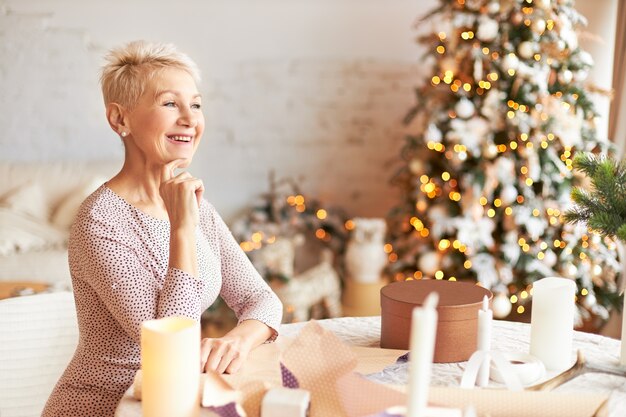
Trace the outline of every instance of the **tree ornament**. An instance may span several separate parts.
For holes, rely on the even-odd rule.
[[[499,319],[503,319],[507,317],[510,313],[512,309],[511,303],[509,299],[505,293],[499,292],[494,295],[492,302],[492,310],[495,318]]]
[[[505,56],[505,57],[502,63],[503,67],[507,70],[517,70],[519,66],[519,59],[514,53],[510,53]]]
[[[442,139],[442,133],[437,127],[434,123],[430,123],[426,131],[425,136],[427,141],[431,141],[437,143],[441,143]]]
[[[561,84],[569,84],[572,80],[573,79],[573,75],[572,71],[566,69],[558,73],[558,79]]]
[[[455,112],[460,118],[467,119],[474,115],[475,111],[475,107],[473,103],[469,100],[465,98],[461,98],[457,103],[455,107]]]
[[[424,253],[420,257],[418,263],[418,269],[428,276],[433,277],[436,272],[440,269],[440,256],[437,252],[432,251]]]
[[[589,309],[593,308],[597,303],[597,299],[593,292],[589,292],[588,294],[584,296],[582,302],[583,306],[584,306]]]
[[[532,24],[532,28],[533,32],[539,35],[543,34],[546,28],[546,22],[542,19],[536,19]]]
[[[534,45],[532,42],[528,41],[524,41],[519,44],[518,49],[518,55],[525,59],[529,59],[533,57],[534,53]]]
[[[523,21],[523,16],[521,12],[516,12],[511,15],[511,22],[516,26],[520,25]]]
[[[482,155],[489,159],[491,159],[495,158],[498,154],[496,145],[492,143],[493,144],[488,144],[487,146],[483,147]]]
[[[479,20],[478,24],[478,28],[476,38],[484,42],[490,42],[495,39],[499,32],[499,26],[498,22],[486,16],[482,16]]]
[[[487,5],[487,9],[488,13],[493,14],[497,14],[500,10],[500,3],[497,1],[492,1]]]

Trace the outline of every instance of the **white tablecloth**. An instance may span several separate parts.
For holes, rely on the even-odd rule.
[[[587,373],[557,388],[561,392],[610,393],[609,402],[609,417],[626,417],[626,377],[596,373]],[[347,317],[317,321],[320,325],[331,331],[347,344],[368,347],[379,347],[380,335],[380,317]],[[572,363],[574,362],[576,350],[581,349],[589,362],[613,367],[618,370],[620,341],[590,333],[574,332],[574,348],[572,352]],[[528,324],[500,321],[495,320],[493,328],[492,337],[492,348],[501,352],[512,351],[529,352],[530,328]],[[458,363],[434,364],[431,385],[448,386],[459,386],[466,362]],[[388,365],[382,372],[367,375],[368,378],[379,382],[395,384],[407,384],[407,363]],[[129,392],[122,400],[116,411],[116,417],[141,417],[141,405],[131,397]],[[306,323],[281,325],[280,335],[291,338],[295,337]],[[201,416],[213,416],[215,415],[202,408]]]
[[[609,417],[626,417],[626,370],[625,377],[596,373],[586,373],[555,389],[561,392],[601,392],[610,393],[609,404]],[[325,328],[330,330],[346,343],[359,346],[379,347],[381,319],[378,317],[348,317],[318,321]],[[581,349],[588,362],[619,368],[620,341],[618,340],[584,332],[574,332],[573,350],[571,359],[574,364],[577,349]],[[529,349],[530,333],[530,324],[493,320],[492,349],[500,352],[517,351],[527,353]],[[434,364],[432,372],[432,385],[449,386],[459,386],[466,362],[458,363]],[[384,383],[407,384],[407,364],[392,364],[379,373],[368,375],[370,379]],[[306,323],[282,325],[280,334],[289,337],[295,337]]]

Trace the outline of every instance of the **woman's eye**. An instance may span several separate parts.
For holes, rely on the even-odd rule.
[[[164,103],[164,106],[168,107],[172,107],[176,106],[176,103],[172,101]]]
[[[201,107],[201,104],[197,103],[196,104],[192,104],[191,108],[192,107],[194,109],[201,109],[202,105]]]

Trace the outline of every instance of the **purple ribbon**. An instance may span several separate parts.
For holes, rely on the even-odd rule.
[[[402,355],[397,359],[396,363],[404,363],[409,361],[410,360],[409,356],[410,352],[406,352],[408,353]]]
[[[299,388],[300,386],[298,381],[294,374],[281,362],[280,364],[281,370],[282,381],[283,387],[290,388]]]
[[[232,402],[222,406],[216,406],[206,407],[210,410],[221,417],[242,417],[237,410],[235,402]]]

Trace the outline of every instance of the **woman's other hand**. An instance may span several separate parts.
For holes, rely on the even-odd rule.
[[[196,178],[187,172],[182,172],[178,175],[174,175],[175,169],[179,167],[184,161],[183,159],[178,159],[166,164],[162,170],[162,179],[159,191],[165,205],[172,228],[183,227],[190,227],[195,228],[199,221],[199,210],[198,210],[204,189],[202,180]]]
[[[207,338],[202,340],[201,345],[201,371],[213,370],[219,373],[235,373],[242,367],[252,349],[268,340],[272,336],[273,332],[266,324],[254,319],[249,319],[243,321],[221,338]]]
[[[248,343],[241,337],[230,337],[227,335],[221,338],[206,338],[201,341],[201,371],[206,372],[210,370],[220,374],[225,373],[233,374],[239,370],[246,359],[251,349]]]

